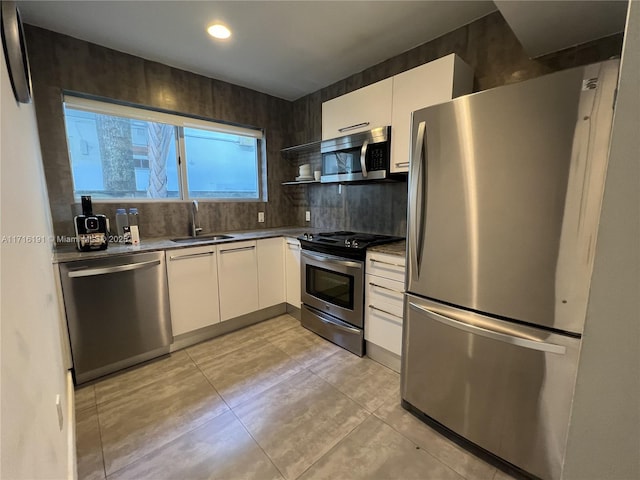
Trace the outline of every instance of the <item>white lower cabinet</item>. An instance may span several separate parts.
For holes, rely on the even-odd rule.
[[[195,247],[166,251],[166,258],[170,303],[170,309],[173,335],[176,336],[215,324],[220,322],[219,298],[218,292],[217,249],[214,245],[213,246]]]
[[[286,302],[295,307],[300,308],[302,303],[301,300],[301,285],[300,248],[300,243],[297,239],[289,238],[285,238],[285,256],[286,278]]]
[[[223,321],[259,310],[258,279],[258,269],[256,241],[245,241],[232,243],[218,246],[219,257],[218,262],[218,270],[221,320]]]
[[[378,253],[374,251],[367,253],[365,296],[365,340],[371,344],[381,347],[399,357],[401,354],[402,340],[403,314],[405,258],[401,256]]]
[[[262,239],[257,241],[258,288],[259,296],[259,309],[270,307],[285,302],[285,257],[284,242],[282,237]]]

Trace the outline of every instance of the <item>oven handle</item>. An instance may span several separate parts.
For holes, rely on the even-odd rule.
[[[332,263],[337,265],[360,269],[362,268],[362,265],[358,262],[340,259],[340,258],[329,256],[313,254],[307,251],[303,250],[302,255],[309,258],[327,263]]]
[[[330,319],[324,316],[323,313],[313,308],[313,313],[317,316],[319,320],[326,324],[344,331],[351,333],[360,334],[361,330],[357,328],[349,326],[346,323],[336,319]]]
[[[361,148],[360,162],[362,171],[362,175],[366,178],[368,174],[366,166],[366,155],[369,142],[368,140],[364,140],[363,144]]]

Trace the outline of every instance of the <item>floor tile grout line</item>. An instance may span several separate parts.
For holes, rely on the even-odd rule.
[[[98,432],[100,439],[100,447],[102,459],[103,472],[105,480],[107,479],[106,466],[106,462],[104,449],[104,445],[102,431],[102,425],[100,419],[100,415],[99,408],[97,402],[97,397],[96,400],[96,420],[98,424]],[[77,464],[77,458],[76,461]]]
[[[318,461],[332,450],[338,444],[348,436],[359,426],[370,417],[373,415],[370,412],[363,408],[356,402],[341,391],[311,370],[307,368],[303,368],[302,370],[270,387],[262,393],[264,393],[279,385],[294,376],[299,374],[306,373],[316,378],[347,398],[352,401],[366,413],[367,415],[362,421],[356,425],[348,432],[332,447],[296,477],[292,479],[287,478],[272,460],[265,450],[265,453],[270,460],[286,480],[295,480],[301,476]],[[258,442],[248,430],[248,428],[238,416],[234,409],[234,408],[238,408],[248,402],[243,402],[243,403],[231,408],[234,414],[254,441],[262,448]],[[251,400],[256,399],[253,396]]]
[[[195,362],[189,353],[188,351],[187,354],[206,381],[211,387],[218,396],[229,410],[231,410],[231,407],[222,395],[216,388],[206,374],[201,368],[200,365]]]
[[[233,408],[230,408],[231,412],[241,425],[242,427],[247,433],[255,443],[258,447],[264,454],[269,461],[280,474],[284,480],[288,480],[283,471],[281,471],[272,458],[264,449],[257,440],[251,433],[246,425],[242,421]]]
[[[330,448],[324,453],[315,461],[310,465],[294,479],[290,480],[296,480],[301,477],[309,470],[326,456],[328,455],[335,449],[344,441],[358,428],[366,421],[373,416],[371,413],[366,410],[364,410],[368,415],[360,422],[356,425],[339,440]],[[311,372],[313,375],[318,376],[312,372]],[[336,388],[333,385],[329,384],[334,388]],[[324,381],[321,377],[317,377],[319,378]]]
[[[105,476],[106,479],[118,472],[128,467],[134,463],[148,456],[173,442],[179,438],[211,422],[227,412],[223,411],[210,419],[185,431],[179,435],[160,445],[141,456],[130,461],[108,475],[106,473],[106,462],[102,439],[101,435],[101,445],[103,453],[103,461]],[[222,397],[196,363],[192,359],[188,352],[185,352],[189,360],[198,370],[205,380],[212,388],[221,400],[227,407],[230,411],[230,408]],[[99,422],[100,432],[101,434],[101,426]],[[103,404],[110,403],[108,402],[103,402]]]
[[[234,407],[238,407],[252,400],[259,395],[287,380],[306,368],[286,353],[280,349],[278,349],[291,361],[295,362],[302,370],[295,372],[290,375],[281,378],[274,384],[270,386],[266,389],[255,393],[255,394],[248,398],[244,400],[239,404]],[[200,365],[196,364],[196,366],[208,382],[216,392],[228,408],[231,409],[233,408],[223,396],[215,387],[212,382],[206,374],[200,367]],[[267,341],[268,343],[276,348],[278,348],[274,345]]]
[[[223,415],[230,412],[228,411],[224,411],[219,414],[203,423],[196,426],[190,429],[185,431],[176,437],[163,444],[128,463],[119,468],[105,477],[107,479],[113,475],[127,468],[133,464],[146,458],[155,453],[162,448],[163,448],[176,441],[184,436],[193,432],[198,429],[203,427],[208,424],[216,420]]]
[[[375,414],[375,412],[372,412],[372,416],[373,416],[392,429],[397,433],[417,447],[421,450],[427,453],[436,460],[440,463],[448,468],[464,479],[467,479],[463,474],[456,471],[454,467],[446,462],[442,460],[428,449],[423,447],[419,445],[413,440],[399,430],[393,425],[389,423],[383,418]],[[375,410],[377,411],[385,405],[383,404]],[[494,469],[494,474],[491,478],[495,477],[496,472]],[[429,425],[425,424],[426,428],[431,428]],[[462,450],[463,453],[469,453],[463,450]],[[477,458],[473,454],[473,458]]]

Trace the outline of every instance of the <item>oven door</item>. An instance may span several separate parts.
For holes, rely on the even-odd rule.
[[[363,304],[364,262],[305,250],[301,251],[301,270],[302,290],[301,295],[303,303],[332,316],[363,329]]]

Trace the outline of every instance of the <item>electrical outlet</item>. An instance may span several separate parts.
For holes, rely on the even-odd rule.
[[[310,221],[311,219],[310,211],[306,211],[305,215],[305,219],[306,221]]]
[[[265,213],[263,212],[258,212],[258,222],[260,223],[264,223],[265,221]]]

